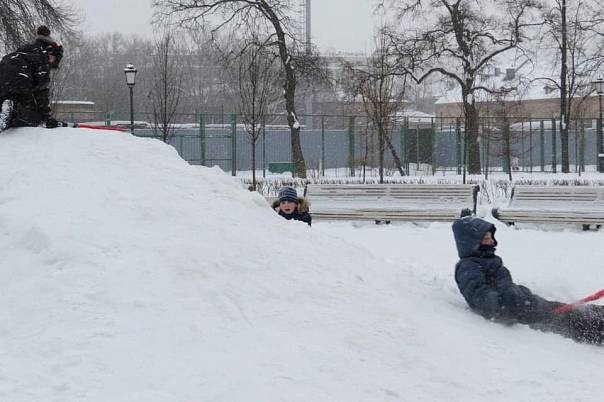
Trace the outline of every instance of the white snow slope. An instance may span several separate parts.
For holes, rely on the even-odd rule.
[[[216,169],[191,167],[170,147],[154,140],[91,130],[21,128],[0,134],[0,401],[441,401],[600,401],[603,389],[604,348],[574,343],[559,336],[537,332],[521,326],[506,327],[488,322],[469,311],[457,291],[452,276],[456,255],[449,225],[375,227],[332,224],[308,225],[282,220],[267,206],[262,196],[244,190],[239,182]],[[602,233],[503,229],[498,232],[504,259],[519,280],[547,297],[573,299],[604,285]]]

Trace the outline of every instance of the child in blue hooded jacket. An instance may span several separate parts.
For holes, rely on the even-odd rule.
[[[533,293],[527,287],[515,284],[508,269],[504,266],[501,258],[495,254],[497,243],[495,236],[496,227],[492,224],[479,218],[467,217],[455,221],[452,227],[460,260],[455,266],[455,279],[459,289],[471,309],[486,318],[510,324],[517,323],[527,324],[534,328],[558,333],[582,342],[602,344],[604,337],[604,306],[589,305],[568,313],[560,314],[552,310],[565,304],[555,301],[549,301]]]

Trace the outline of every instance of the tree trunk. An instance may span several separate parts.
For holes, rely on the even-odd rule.
[[[255,136],[255,132],[254,131],[254,136],[251,143],[252,153],[252,185],[255,192],[257,190],[256,173],[256,142],[255,138],[258,138]]]
[[[302,151],[300,133],[300,126],[295,109],[295,94],[296,82],[293,69],[289,66],[285,70],[292,70],[287,75],[285,87],[285,93],[287,117],[288,124],[290,128],[290,132],[292,155],[292,160],[294,164],[295,175],[302,178],[306,178],[306,166]]]
[[[280,22],[279,18],[271,6],[264,0],[260,0],[260,10],[267,16],[274,28],[278,43],[279,55],[285,74],[284,93],[287,116],[287,121],[290,128],[291,137],[292,157],[295,168],[295,174],[299,177],[306,178],[306,166],[301,146],[300,133],[300,126],[295,109],[295,94],[297,81],[294,68],[291,63],[291,56],[287,48],[286,37]]]
[[[379,147],[378,151],[379,153],[378,158],[379,156],[379,177],[380,179],[379,183],[382,184],[384,183],[384,161],[385,145],[383,129],[381,123],[378,127],[378,139]]]
[[[395,161],[396,166],[398,171],[401,176],[405,176],[405,173],[402,168],[402,163],[389,137],[385,135],[385,140],[388,147]],[[418,161],[418,168],[419,166],[419,159]]]
[[[510,182],[512,181],[512,177],[511,154],[511,137],[510,126],[506,119],[504,122],[503,130],[505,150],[504,149],[505,155],[505,159],[507,167],[507,171]]]
[[[567,41],[566,1],[567,0],[562,0],[561,5],[561,59],[560,82],[561,91],[560,94],[560,117],[561,159],[561,168],[563,173],[569,173],[569,148],[568,127],[570,110],[567,106],[567,73],[568,69],[567,62],[567,54],[568,50]]]
[[[363,183],[367,182],[366,181],[366,170],[368,161],[369,149],[369,135],[367,131],[365,134],[365,143],[363,161]]]
[[[485,163],[484,168],[485,180],[489,179],[488,178],[489,170],[490,157],[489,159],[490,151],[490,146],[491,134],[489,129],[489,132],[485,140],[486,140],[485,157]]]
[[[469,103],[466,97],[464,97],[465,129],[465,138],[467,151],[467,159],[466,164],[469,174],[481,174],[480,157],[480,149],[478,141],[479,123],[479,114],[473,99]]]

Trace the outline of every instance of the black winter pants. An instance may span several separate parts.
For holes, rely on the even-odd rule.
[[[560,314],[554,313],[550,313],[541,320],[533,323],[529,324],[532,328],[541,330],[547,332],[553,332],[572,339],[578,342],[602,345],[604,342],[604,306],[596,305],[584,305],[570,312]]]
[[[9,94],[6,96],[0,96],[0,103],[7,99],[14,101],[13,110],[6,127],[38,126],[44,121],[44,116],[39,112],[37,103],[34,96],[31,94],[17,95]]]
[[[8,99],[12,100],[14,104],[10,119],[7,123],[7,127],[35,126],[39,125],[46,119],[38,104],[31,80],[27,77],[10,71],[4,71],[9,67],[5,67],[0,71],[0,82],[3,82],[0,86],[0,103]],[[5,77],[13,77],[8,79]],[[4,76],[4,81],[1,80]]]

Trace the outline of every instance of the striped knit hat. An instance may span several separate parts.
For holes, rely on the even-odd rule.
[[[43,25],[41,25],[41,26],[37,28],[36,35],[34,42],[38,44],[45,45],[55,44],[57,43],[50,35],[50,30],[47,26]]]
[[[288,201],[298,203],[298,197],[297,192],[293,187],[287,186],[286,187],[282,187],[279,191],[278,196],[279,202]]]

